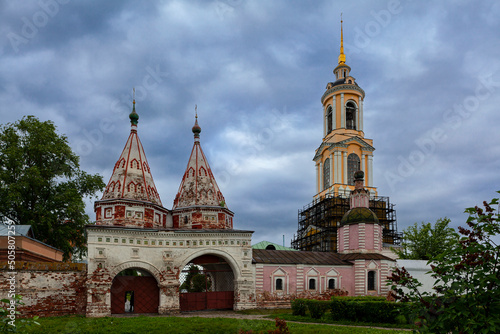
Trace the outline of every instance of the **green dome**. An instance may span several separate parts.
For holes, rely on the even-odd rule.
[[[129,116],[131,123],[131,124],[136,125],[138,124],[139,115],[136,113],[135,108],[135,99],[133,105],[133,109],[132,111],[129,115]]]
[[[341,221],[341,225],[347,225],[359,223],[368,223],[372,224],[379,223],[378,219],[374,212],[367,208],[363,207],[358,207],[350,210],[344,215]]]

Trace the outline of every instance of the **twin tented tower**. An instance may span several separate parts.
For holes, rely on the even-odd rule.
[[[347,64],[343,46],[343,30],[341,25],[341,43],[338,64],[333,71],[336,80],[327,84],[326,89],[321,98],[323,109],[324,130],[322,142],[316,151],[313,159],[316,165],[316,187],[317,193],[313,198],[313,202],[305,206],[298,214],[298,230],[292,241],[292,247],[299,250],[312,251],[337,251],[338,247],[337,230],[344,215],[349,209],[348,197],[355,186],[354,174],[358,171],[364,172],[364,186],[370,193],[369,207],[376,215],[383,226],[383,242],[387,244],[397,244],[399,240],[396,223],[396,213],[393,206],[387,197],[379,197],[373,183],[373,140],[365,138],[363,128],[363,104],[365,93],[359,86],[354,77],[350,75],[351,69]]]
[[[194,144],[171,210],[163,206],[137,132],[139,119],[134,102],[130,116],[131,130],[125,146],[115,165],[101,200],[95,202],[96,224],[87,226],[88,262],[86,315],[91,316],[107,316],[113,313],[171,313],[204,309],[243,309],[274,305],[299,297],[327,297],[338,290],[353,295],[383,295],[389,291],[384,281],[395,261],[386,255],[390,252],[386,246],[398,243],[395,211],[388,198],[378,196],[373,183],[373,141],[364,137],[363,124],[363,102],[365,94],[350,74],[351,68],[346,64],[341,29],[341,46],[338,66],[334,69],[335,81],[328,83],[322,98],[324,126],[323,141],[315,153],[317,191],[312,203],[300,210],[297,234],[291,242],[295,250],[251,249],[252,231],[233,229],[233,213],[229,209],[213,175],[200,143],[201,128],[196,117],[193,128]]]
[[[88,261],[87,300],[87,316],[107,316],[113,313],[173,313],[183,310],[193,310],[200,306],[197,293],[181,294],[181,281],[186,275],[182,270],[193,266],[203,268],[203,275],[211,289],[205,293],[202,308],[221,308],[242,309],[255,307],[255,280],[252,269],[251,236],[253,232],[233,229],[233,212],[229,210],[201,147],[200,140],[201,128],[196,117],[192,131],[194,135],[194,145],[171,210],[164,207],[154,183],[150,167],[137,132],[139,116],[135,110],[135,100],[130,118],[131,131],[124,149],[114,167],[113,172],[104,192],[102,199],[95,202],[96,224],[87,227]]]

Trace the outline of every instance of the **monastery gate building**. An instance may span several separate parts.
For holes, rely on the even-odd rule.
[[[317,192],[312,206],[303,212],[305,219],[299,221],[298,234],[292,245],[299,250],[252,249],[252,231],[233,229],[233,216],[217,184],[200,144],[201,129],[196,118],[193,129],[194,145],[171,210],[163,206],[152,176],[151,170],[137,132],[139,117],[135,109],[135,101],[130,115],[131,131],[123,151],[117,161],[101,200],[95,202],[96,224],[87,226],[88,242],[88,257],[86,315],[94,317],[126,312],[163,314],[202,309],[240,309],[288,306],[291,299],[298,297],[326,298],[341,291],[350,295],[386,295],[388,291],[385,281],[395,263],[387,247],[395,243],[393,219],[387,216],[392,207],[388,202],[379,203],[373,181],[373,141],[363,137],[363,103],[364,93],[352,77],[341,46],[339,64],[334,71],[336,81],[328,84],[322,99],[324,110],[324,139],[315,156],[317,172]],[[316,206],[327,198],[339,201],[341,210],[327,220],[312,219],[323,210]],[[204,287],[197,291],[190,290],[183,282],[190,274],[190,270],[205,277]]]

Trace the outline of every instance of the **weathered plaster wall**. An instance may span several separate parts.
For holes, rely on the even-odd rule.
[[[203,255],[213,255],[223,258],[230,266],[234,275],[235,309],[255,308],[255,294],[254,273],[252,264],[251,237],[252,232],[233,230],[218,231],[194,230],[181,230],[159,231],[152,230],[109,228],[92,227],[88,229],[88,275],[87,316],[107,316],[111,314],[111,286],[113,278],[121,271],[128,268],[137,268],[146,270],[153,275],[159,284],[160,292],[160,303],[158,311],[160,314],[175,313],[179,311],[179,276],[182,269],[192,260]]]
[[[22,296],[22,302],[25,304],[18,309],[22,315],[30,317],[35,315],[42,316],[59,316],[73,314],[85,314],[86,304],[86,290],[85,283],[87,274],[85,264],[44,262],[32,262],[16,261],[16,268],[15,266],[16,293]],[[8,278],[12,276],[6,262],[0,262],[0,298],[8,298],[9,284]]]

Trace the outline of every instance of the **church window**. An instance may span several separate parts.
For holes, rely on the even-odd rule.
[[[359,170],[360,170],[360,161],[359,156],[354,153],[350,153],[347,159],[348,171],[348,184],[350,185],[354,185],[354,173]]]
[[[104,217],[105,219],[109,219],[112,218],[112,208],[106,208],[105,211]]]
[[[324,161],[323,166],[323,177],[324,189],[328,189],[330,186],[330,159],[328,158]]]
[[[353,101],[349,101],[346,105],[346,128],[348,129],[352,129],[356,130],[356,106]]]
[[[333,113],[332,108],[330,105],[327,110],[327,116],[326,120],[327,124],[327,134],[329,134],[333,129],[332,130],[333,122]]]
[[[281,278],[277,278],[276,281],[276,290],[283,290],[283,279]]]
[[[314,278],[310,278],[309,281],[309,290],[316,290],[316,279]]]
[[[328,289],[335,289],[335,279],[331,278],[328,281]]]
[[[368,272],[368,276],[367,289],[370,290],[375,290],[375,271],[370,271]]]

